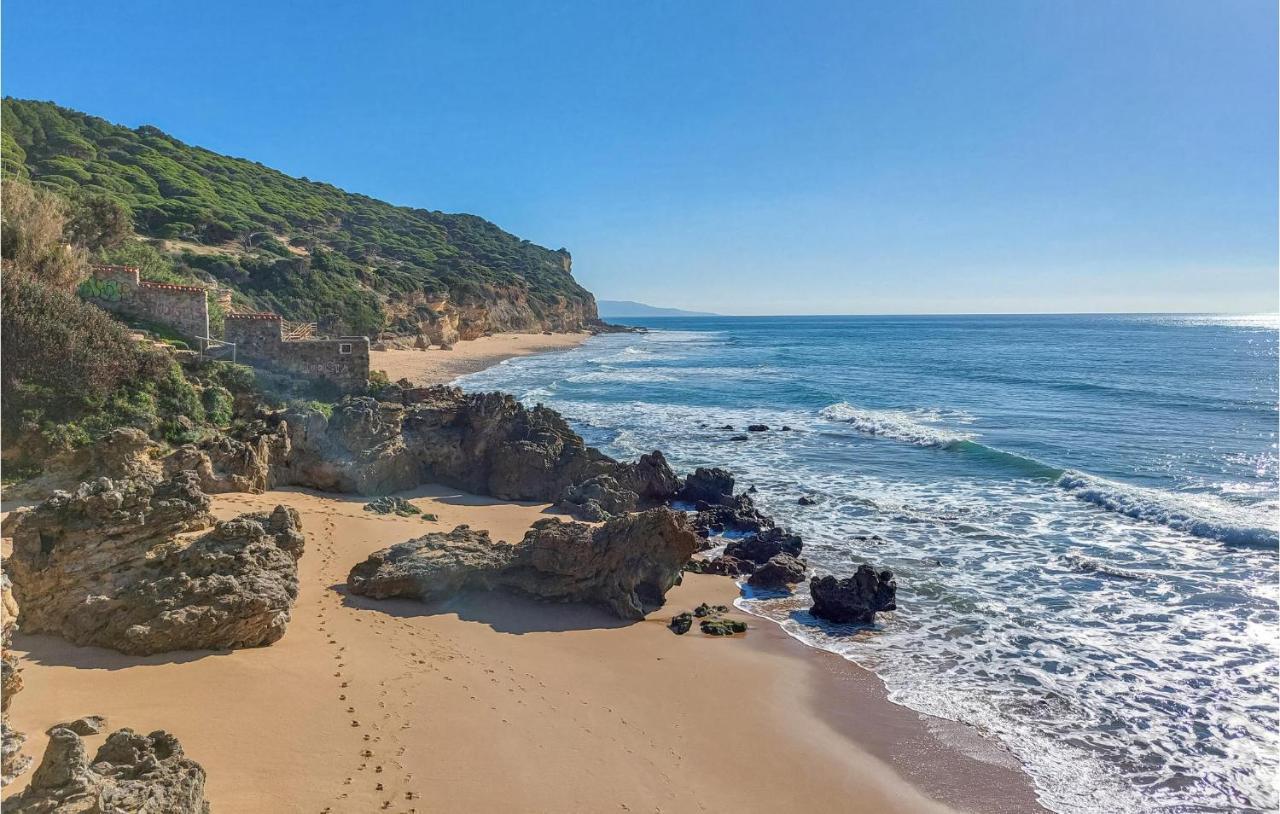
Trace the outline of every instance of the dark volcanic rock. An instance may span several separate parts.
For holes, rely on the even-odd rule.
[[[671,618],[668,626],[676,635],[682,635],[686,633],[692,628],[693,616],[690,612],[683,612]]]
[[[817,500],[811,497],[807,496],[802,496],[797,500],[798,505],[805,506],[809,506],[816,505]]]
[[[105,478],[81,485],[74,494],[60,492],[14,521],[14,552],[7,563],[21,611],[20,621],[25,632],[57,634],[77,645],[97,645],[136,655],[191,649],[219,649],[268,645],[283,635],[297,591],[297,562],[305,544],[296,511],[279,505],[271,514],[253,514],[218,523],[208,533],[189,541],[177,538],[178,533],[209,526],[208,497],[199,490],[195,473],[185,472],[160,485],[140,480],[113,482]]]
[[[730,541],[725,547],[725,555],[762,565],[779,554],[787,554],[797,558],[800,554],[803,546],[800,536],[777,527],[762,530],[750,536]]]
[[[725,469],[699,467],[693,472],[687,475],[679,494],[679,499],[695,504],[700,503],[715,505],[726,505],[732,500],[735,481],[733,475]]]
[[[762,424],[752,424],[747,427],[748,432],[765,432],[769,430],[769,426]]]
[[[728,441],[738,442],[745,441],[749,440],[749,436],[740,434],[729,437]]]
[[[791,586],[804,581],[806,566],[804,561],[786,553],[779,553],[771,558],[753,573],[748,580],[748,584],[754,587],[769,590],[790,590]]]
[[[53,814],[57,812],[82,812],[86,814],[109,814],[113,812],[136,812],[140,814],[208,814],[210,808],[204,798],[205,772],[199,764],[185,756],[177,739],[161,730],[144,736],[125,728],[111,734],[90,763],[81,737],[66,727],[53,730],[44,756],[25,792],[5,801],[5,810],[14,814]]]
[[[430,534],[377,552],[353,568],[347,580],[352,593],[376,598],[405,597],[429,601],[446,597],[458,591],[503,589],[543,599],[592,603],[606,607],[623,619],[638,619],[662,605],[665,594],[678,579],[681,568],[697,548],[698,540],[683,515],[662,507],[642,512],[618,516],[597,527],[550,518],[540,521],[515,545],[491,542],[487,533],[461,526],[446,534]]]
[[[809,584],[814,603],[811,609],[812,615],[840,623],[873,624],[876,612],[895,610],[896,586],[892,572],[885,570],[878,572],[868,565],[864,564],[859,566],[854,575],[844,579],[838,579],[832,576],[814,577]]]
[[[700,559],[692,559],[684,566],[684,570],[691,573],[695,573],[730,576],[737,576],[752,573],[756,566],[752,563],[732,557],[721,556],[710,560]]]

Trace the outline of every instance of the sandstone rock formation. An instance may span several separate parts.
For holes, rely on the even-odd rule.
[[[429,601],[443,598],[462,590],[508,590],[541,599],[599,604],[623,619],[639,619],[663,604],[665,593],[677,582],[681,568],[694,551],[698,543],[684,516],[663,507],[617,517],[597,527],[550,518],[537,522],[521,541],[513,545],[491,541],[487,533],[460,526],[449,533],[433,533],[377,552],[351,570],[347,584],[352,593],[373,598],[403,597]]]
[[[92,444],[69,451],[59,453],[44,461],[42,475],[5,489],[6,499],[33,500],[43,499],[56,490],[71,489],[83,481],[98,477],[106,477],[115,479],[158,478],[161,474],[162,467],[158,460],[161,447],[150,439],[146,432],[135,428],[118,428]]]
[[[29,766],[32,759],[22,754],[21,750],[26,738],[24,734],[11,729],[8,720],[8,713],[15,693],[22,689],[23,683],[17,658],[10,651],[19,608],[13,595],[11,583],[7,573],[0,573],[0,588],[2,599],[3,618],[0,622],[0,651],[0,704],[0,783],[6,785]]]
[[[177,448],[163,460],[164,470],[170,476],[182,471],[193,471],[197,473],[201,490],[209,494],[236,492],[261,493],[272,487],[271,462],[287,459],[289,451],[289,437],[284,427],[275,427],[268,430],[264,425],[246,441],[220,434],[197,445],[190,444]]]
[[[864,564],[859,566],[853,576],[841,579],[831,576],[815,577],[810,582],[810,590],[813,600],[811,613],[815,616],[839,623],[873,624],[876,612],[895,610],[896,584],[891,571],[884,570],[877,572],[871,566]]]
[[[304,541],[296,511],[279,505],[271,514],[251,514],[215,524],[211,531],[192,540],[177,537],[180,533],[210,526],[209,499],[199,488],[197,474],[185,471],[164,482],[99,480],[83,484],[73,493],[60,492],[14,521],[14,551],[8,562],[25,632],[57,634],[77,645],[97,645],[137,655],[184,649],[218,649],[267,645],[282,636],[297,592],[297,563]]]
[[[506,499],[557,502],[572,488],[599,476],[610,476],[614,483],[598,484],[615,491],[623,506],[633,492],[640,504],[660,502],[672,497],[680,484],[659,452],[633,463],[620,463],[587,446],[557,412],[543,407],[526,408],[509,395],[497,393],[468,394],[451,387],[395,387],[386,389],[384,397],[349,397],[336,404],[330,417],[316,410],[291,411],[270,418],[288,432],[289,452],[272,459],[272,482],[305,486],[324,490],[375,495],[404,490],[425,483],[442,483],[476,493]]]
[[[209,806],[204,798],[205,772],[199,764],[185,756],[177,739],[161,730],[144,736],[125,728],[112,733],[89,762],[81,737],[68,728],[53,729],[45,754],[28,787],[23,793],[5,801],[5,811],[14,814],[53,814],[57,812],[76,812],[80,814],[115,814],[120,811],[140,814],[208,814]]]

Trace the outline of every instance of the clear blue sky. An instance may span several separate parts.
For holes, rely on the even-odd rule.
[[[796,3],[695,0],[628,2],[229,2],[6,0],[3,24],[3,92],[12,96],[50,100],[132,126],[151,123],[188,142],[402,204],[481,214],[520,236],[574,252],[576,276],[599,296],[732,313],[834,313],[1275,310],[1277,306],[1277,10],[1274,0],[965,0],[848,0]]]

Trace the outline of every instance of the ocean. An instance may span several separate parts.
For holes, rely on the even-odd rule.
[[[812,572],[848,575],[863,561],[895,571],[899,606],[869,630],[828,625],[808,615],[808,596],[746,595],[739,603],[813,646],[833,651],[881,675],[893,701],[919,711],[970,724],[1002,742],[1026,766],[1046,807],[1059,812],[1243,812],[1276,810],[1278,638],[1277,316],[1086,315],[1082,316],[995,316],[668,318],[629,321],[653,332],[597,336],[570,352],[519,358],[458,380],[468,390],[498,389],[561,411],[590,443],[619,458],[661,448],[678,472],[700,465],[725,465],[779,523],[801,533]],[[745,441],[728,440],[752,422],[771,427]]]

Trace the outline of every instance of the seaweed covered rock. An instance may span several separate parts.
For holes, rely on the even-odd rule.
[[[421,510],[406,499],[398,497],[379,497],[367,503],[363,507],[364,511],[380,514],[393,514],[403,517],[413,516],[422,514]]]
[[[8,564],[21,610],[20,620],[26,632],[56,634],[78,645],[95,645],[137,655],[188,649],[219,649],[268,645],[283,635],[297,591],[297,561],[305,546],[297,511],[279,505],[271,514],[249,514],[215,524],[208,532],[190,541],[178,534],[210,526],[209,499],[198,487],[198,475],[185,471],[160,484],[139,480],[113,482],[106,478],[79,486],[75,493],[59,493],[17,519],[13,528],[14,548]]]
[[[86,814],[109,814],[113,812],[136,812],[140,814],[208,814],[210,805],[204,800],[205,772],[199,764],[185,756],[177,739],[162,730],[143,736],[125,728],[112,733],[90,762],[82,738],[67,727],[52,730],[47,750],[26,791],[5,801],[5,810],[14,814],[52,814],[56,812],[82,812]]]
[[[403,597],[429,601],[443,598],[462,590],[508,590],[541,599],[589,603],[604,606],[623,619],[638,619],[662,605],[665,594],[678,580],[681,568],[695,550],[698,541],[683,515],[663,507],[617,517],[599,526],[562,522],[552,517],[538,522],[514,545],[491,541],[487,533],[460,526],[449,533],[434,533],[378,551],[352,569],[347,582],[352,593],[373,598]]]
[[[831,576],[815,577],[810,582],[810,590],[813,600],[811,614],[838,623],[873,624],[876,612],[896,610],[896,584],[891,571],[883,570],[878,572],[869,565],[864,564],[859,566],[853,576],[841,579]]]

